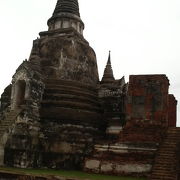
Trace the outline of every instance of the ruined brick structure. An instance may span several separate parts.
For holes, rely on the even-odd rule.
[[[129,83],[126,83],[124,77],[116,80],[113,75],[110,53],[103,77],[99,82],[99,78],[96,57],[95,53],[83,36],[84,24],[80,17],[78,0],[58,0],[56,7],[52,16],[48,21],[48,31],[40,32],[40,38],[33,41],[33,46],[29,59],[24,61],[18,68],[12,79],[11,83],[4,91],[1,97],[0,122],[0,157],[1,165],[5,165],[15,167],[30,167],[76,169],[99,173],[145,175],[149,175],[154,168],[154,163],[159,154],[159,150],[164,140],[168,134],[169,127],[175,128],[176,124],[176,108],[177,102],[173,95],[169,95],[169,81],[166,75],[131,75],[129,79]],[[176,151],[176,146],[172,150]]]

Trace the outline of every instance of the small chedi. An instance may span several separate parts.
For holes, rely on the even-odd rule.
[[[180,130],[176,126],[176,108],[177,102],[174,96],[168,92],[169,86],[169,81],[166,75],[130,75],[128,84],[123,77],[116,80],[113,75],[113,71],[111,67],[111,60],[110,53],[102,80],[99,79],[96,57],[95,53],[83,36],[84,24],[80,17],[78,0],[58,0],[53,15],[48,21],[48,31],[40,32],[40,38],[33,41],[33,46],[29,59],[24,61],[18,68],[12,78],[12,81],[1,96],[0,119],[0,163],[5,166],[27,168],[79,169],[85,171],[106,174],[147,176],[153,179],[177,179],[179,172],[179,164],[178,153],[180,142]]]

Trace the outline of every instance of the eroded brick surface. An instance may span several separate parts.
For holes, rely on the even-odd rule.
[[[177,111],[176,113],[177,107],[177,101],[174,96],[175,95],[170,94],[168,98],[168,102],[169,100],[168,105],[168,125],[171,127],[176,127],[176,122],[177,124],[176,120],[177,122]]]
[[[168,109],[169,105],[168,98],[169,81],[165,75],[131,75],[129,83],[127,101],[126,105],[127,119],[127,123],[121,135],[121,140],[126,141],[147,141],[158,142],[162,139],[164,131],[168,125]]]

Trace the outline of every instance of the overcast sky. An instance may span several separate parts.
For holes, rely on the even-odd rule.
[[[85,24],[85,28],[84,35],[96,52],[99,70],[100,79],[108,57],[108,51],[111,50],[112,58],[112,64],[115,77],[118,79],[125,75],[127,81],[130,74],[166,74],[170,81],[170,93],[174,93],[178,101],[180,98],[180,70],[178,61],[180,60],[180,0],[79,0],[81,17]],[[0,95],[4,89],[11,81],[12,75],[24,59],[28,59],[32,46],[32,41],[37,38],[39,32],[47,30],[47,20],[51,17],[57,0],[0,0],[0,48]],[[179,105],[178,107],[178,113],[180,118]],[[180,119],[177,124],[180,125]]]

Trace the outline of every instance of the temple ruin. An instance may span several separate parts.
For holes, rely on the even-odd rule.
[[[145,75],[130,75],[129,82],[125,82],[124,77],[115,80],[111,64],[111,57],[110,52],[102,80],[99,79],[96,57],[95,53],[83,35],[83,31],[85,26],[80,16],[79,9],[79,5],[77,0],[58,0],[52,16],[48,21],[48,31],[40,32],[40,37],[33,41],[33,46],[29,59],[24,61],[17,69],[9,86],[5,88],[0,100],[0,164],[11,167],[30,168],[76,169],[85,171],[105,174],[146,176],[152,179],[170,179],[174,180],[178,177],[179,169],[179,159],[177,158],[180,141],[180,129],[176,127],[176,108],[177,102],[174,96],[169,93],[169,81],[166,75],[161,74]]]

